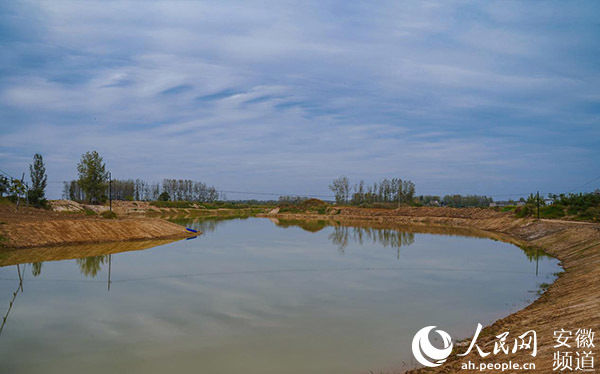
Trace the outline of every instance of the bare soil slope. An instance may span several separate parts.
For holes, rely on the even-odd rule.
[[[181,238],[191,235],[181,226],[161,219],[143,218],[106,219],[95,216],[90,217],[80,213],[56,212],[39,209],[20,207],[18,212],[13,204],[0,204],[0,234],[3,238],[2,245],[6,247],[15,248],[61,245],[67,244],[140,240],[175,238]]]

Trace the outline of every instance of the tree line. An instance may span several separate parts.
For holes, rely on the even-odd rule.
[[[358,184],[351,185],[350,181],[347,177],[343,176],[333,180],[333,182],[329,185],[329,189],[334,193],[337,204],[344,204],[359,205],[377,203],[413,204],[415,191],[415,184],[409,180],[403,180],[399,178],[386,179],[367,185],[362,179]]]
[[[109,174],[106,170],[106,166],[102,158],[96,151],[84,153],[77,167],[78,179],[64,182],[63,189],[63,198],[78,201],[85,201],[91,203],[103,203],[110,197],[115,200],[140,200],[153,201],[158,200],[212,202],[218,200],[219,194],[215,187],[209,186],[204,183],[185,179],[165,179],[160,183],[150,183],[141,179],[109,180]]]

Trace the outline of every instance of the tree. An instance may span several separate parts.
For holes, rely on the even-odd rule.
[[[41,273],[43,262],[36,262],[31,264],[32,266],[32,275],[35,277],[39,276]]]
[[[168,192],[165,191],[160,194],[158,198],[159,201],[168,201],[170,200],[170,196]]]
[[[4,176],[0,175],[0,197],[3,197],[4,194],[9,192],[10,182],[8,178]]]
[[[9,187],[9,191],[12,196],[17,202],[16,206],[18,210],[20,199],[27,191],[25,184],[20,180],[11,178],[10,184]]]
[[[350,191],[350,183],[347,177],[343,176],[333,180],[332,184],[328,188],[334,193],[337,204],[343,204],[348,202],[349,195]]]
[[[77,167],[79,175],[78,183],[85,194],[85,197],[89,202],[94,203],[104,202],[106,199],[105,191],[107,186],[108,174],[105,169],[105,165],[102,158],[95,150],[91,152],[86,152],[82,157]]]
[[[29,202],[33,205],[37,207],[41,207],[46,205],[45,193],[45,189],[47,185],[47,178],[45,166],[43,160],[42,155],[36,153],[33,159],[33,163],[29,166],[32,185],[28,192],[28,196]]]

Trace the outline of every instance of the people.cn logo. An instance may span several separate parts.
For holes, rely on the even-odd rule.
[[[415,335],[412,342],[412,351],[416,360],[423,365],[429,367],[435,367],[439,366],[446,361],[452,350],[453,346],[450,335],[444,331],[439,329],[434,331],[442,338],[443,348],[439,349],[433,346],[428,338],[431,331],[437,327],[435,326],[427,326],[418,331]]]

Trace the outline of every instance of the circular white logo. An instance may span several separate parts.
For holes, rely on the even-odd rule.
[[[439,366],[446,361],[452,350],[453,346],[450,335],[444,331],[439,329],[434,331],[442,337],[443,345],[443,349],[438,349],[432,345],[429,339],[429,332],[437,327],[435,326],[427,326],[418,331],[415,335],[412,342],[412,351],[414,356],[418,362],[425,366],[431,367],[435,367]]]

